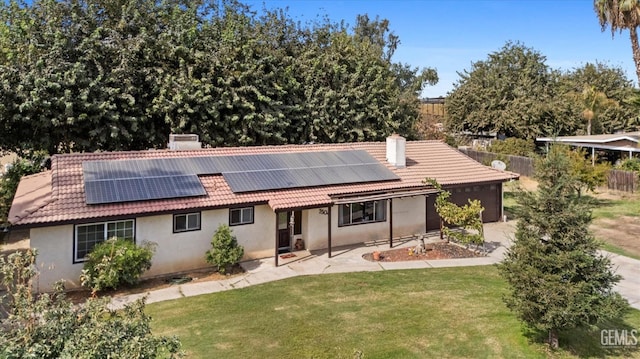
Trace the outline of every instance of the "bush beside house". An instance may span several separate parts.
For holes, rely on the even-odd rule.
[[[84,266],[80,279],[83,286],[90,288],[94,294],[99,291],[107,289],[115,289],[123,285],[132,285],[137,284],[142,273],[151,267],[151,260],[155,249],[153,244],[149,242],[144,242],[139,246],[129,240],[113,238],[95,246],[92,252],[88,255],[88,259]]]
[[[218,267],[218,271],[224,275],[234,265],[238,263],[244,254],[244,248],[238,244],[236,237],[232,235],[232,232],[228,225],[221,224],[216,231],[211,242],[213,248],[205,253],[207,262]]]

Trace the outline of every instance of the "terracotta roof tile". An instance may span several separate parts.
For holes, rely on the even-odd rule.
[[[458,185],[487,182],[500,182],[516,178],[517,174],[501,171],[482,165],[458,151],[439,141],[408,141],[406,147],[407,167],[398,169],[386,162],[386,146],[384,142],[246,147],[235,147],[179,151],[161,150],[69,154],[53,155],[51,171],[23,178],[20,184],[9,215],[10,222],[15,226],[33,226],[55,223],[85,221],[100,218],[140,215],[195,209],[215,208],[246,204],[266,203],[274,210],[330,205],[332,196],[417,187],[424,187],[423,180],[428,177],[437,179],[443,185]],[[221,175],[201,176],[201,182],[208,195],[198,197],[90,205],[85,202],[82,165],[83,161],[228,155],[337,150],[364,149],[402,179],[395,181],[316,187],[234,194]]]

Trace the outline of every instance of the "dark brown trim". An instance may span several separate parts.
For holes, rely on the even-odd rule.
[[[22,229],[37,228],[62,225],[70,225],[91,223],[116,221],[125,219],[156,216],[158,215],[173,214],[191,213],[199,211],[201,212],[205,211],[223,209],[264,205],[268,205],[268,202],[264,201],[258,202],[251,202],[234,205],[226,205],[202,207],[197,207],[185,209],[165,210],[161,211],[149,212],[131,213],[113,216],[85,218],[61,221],[43,222],[41,223],[10,225],[9,228]]]
[[[275,242],[274,248],[275,252],[275,267],[278,267],[279,263],[278,262],[279,250],[278,252],[279,242],[279,232],[278,227],[279,221],[279,213],[281,212],[276,211],[275,214],[275,236],[274,234]]]
[[[177,213],[173,214],[172,219],[172,229],[174,234],[183,233],[202,230],[201,229],[202,225],[202,212],[198,211],[197,212],[181,213]],[[198,214],[199,216],[199,224],[198,228],[192,229],[188,229],[177,231],[176,230],[175,224],[176,216],[187,216],[191,214]],[[188,228],[188,218],[184,218],[186,219],[187,226]]]
[[[328,206],[328,258],[332,258],[332,235],[331,231],[332,227],[332,206]]]
[[[393,199],[389,199],[389,247],[393,249]]]
[[[77,232],[76,229],[78,225],[102,224],[105,224],[105,231],[107,231],[106,224],[111,222],[128,221],[130,220],[133,221],[133,242],[136,243],[137,222],[136,218],[132,218],[128,218],[119,220],[115,220],[101,221],[85,223],[77,224],[73,224],[72,241],[72,264],[80,264],[86,262],[86,259],[76,260],[76,236]]]
[[[425,195],[425,233],[429,232],[428,231],[428,200],[429,196],[427,195]]]
[[[255,223],[255,206],[247,206],[237,207],[233,206],[235,207],[229,207],[228,210],[228,224],[230,227],[237,226],[246,225]],[[242,210],[247,209],[251,207],[252,214],[251,218],[251,222],[246,222],[234,223],[233,224],[231,220],[232,216],[231,212],[234,210],[240,210],[241,217],[242,215]]]

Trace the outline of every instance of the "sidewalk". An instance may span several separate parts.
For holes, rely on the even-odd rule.
[[[151,303],[185,297],[230,290],[302,275],[312,275],[334,273],[446,267],[488,265],[500,262],[513,237],[516,222],[485,223],[484,230],[488,255],[484,257],[440,260],[431,260],[396,262],[373,262],[362,259],[362,255],[377,250],[382,251],[388,249],[388,243],[366,243],[362,245],[338,248],[332,251],[332,258],[328,258],[327,251],[300,252],[306,254],[282,261],[279,267],[275,267],[273,258],[254,260],[240,263],[246,273],[225,280],[193,283],[187,283],[145,293],[112,298],[112,308],[119,308],[147,295],[147,303]],[[618,268],[619,273],[625,277],[616,289],[636,308],[640,309],[640,261],[611,254],[613,265]],[[407,247],[417,245],[414,240],[401,242],[393,248]]]

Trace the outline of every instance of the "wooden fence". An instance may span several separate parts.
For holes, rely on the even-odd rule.
[[[489,166],[492,160],[499,159],[505,162],[507,166],[507,170],[513,172],[518,173],[523,176],[531,177],[534,173],[534,160],[528,157],[505,155],[499,155],[494,153],[479,151],[468,149],[458,149],[462,152],[476,161]],[[639,187],[639,180],[638,175],[634,172],[618,170],[610,170],[607,179],[607,189],[629,192],[636,192]]]
[[[531,177],[534,173],[533,159],[528,157],[507,155],[500,155],[489,152],[477,151],[469,149],[461,149],[459,150],[478,162],[489,166],[493,160],[500,159],[507,165],[507,170],[525,176]]]
[[[634,172],[618,170],[610,170],[607,177],[607,185],[608,189],[623,191],[628,192],[636,192],[638,188],[638,175]]]

